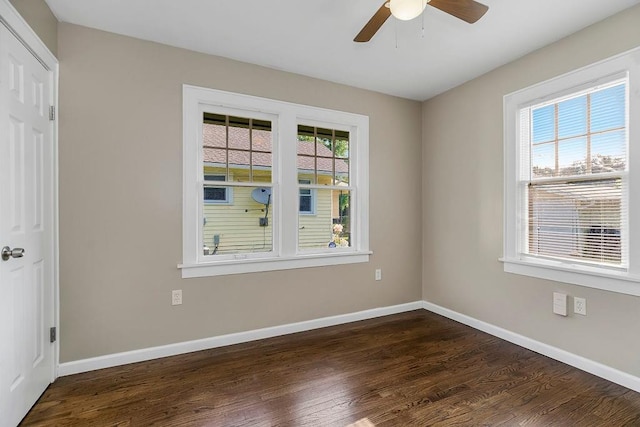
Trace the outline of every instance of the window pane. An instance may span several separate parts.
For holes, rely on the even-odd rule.
[[[317,137],[316,142],[324,146],[329,152],[333,152],[333,141],[334,137],[332,129],[316,128],[316,135]]]
[[[298,177],[299,181],[306,180],[311,183],[315,183],[315,158],[307,156],[298,156],[297,161],[298,173]]]
[[[235,254],[272,251],[272,204],[267,205],[256,202],[252,197],[253,187],[217,187],[215,191],[233,192],[233,204],[221,204],[203,203],[203,219],[202,238],[204,254],[212,256],[227,254]]]
[[[316,148],[316,155],[319,156],[331,158],[333,157],[333,152],[331,148],[333,144],[329,141],[318,139],[317,145]]]
[[[592,93],[591,96],[591,131],[595,132],[624,127],[625,125],[625,114],[626,98],[625,84],[616,86]]]
[[[540,108],[534,109],[532,113],[532,120],[533,124],[532,129],[532,142],[536,143],[555,140],[555,105],[550,105]]]
[[[334,152],[336,157],[344,158],[348,158],[349,156],[349,141],[348,139],[336,139],[335,143],[334,144]],[[348,138],[348,132],[347,134],[347,138]]]
[[[558,136],[560,139],[575,136],[587,134],[587,96],[585,95],[558,103]]]
[[[246,151],[228,150],[229,165],[230,171],[234,171],[232,175],[235,181],[249,181],[249,175],[250,153]]]
[[[308,135],[309,131],[306,131],[305,134],[300,134],[299,130],[297,145],[297,157],[298,179],[301,180],[308,180],[311,182],[315,183],[315,138]],[[313,136],[313,128],[311,128],[311,133]]]
[[[203,146],[207,147],[226,148],[226,129],[224,125],[214,124],[210,124],[205,122],[203,126]]]
[[[560,141],[558,145],[558,156],[559,176],[564,176],[579,175],[587,173],[587,139],[583,137]]]
[[[254,121],[254,125],[261,125],[262,127],[266,127],[265,123],[269,123],[269,129],[252,129],[252,151],[271,152],[272,150],[272,135],[269,122]]]
[[[228,147],[231,149],[235,149],[250,150],[250,130],[249,128],[250,120],[245,118],[233,117],[229,117],[229,124]]]
[[[205,166],[212,166],[220,168],[226,170],[226,150],[224,149],[213,148],[207,147],[203,147],[203,161]]]
[[[272,179],[271,170],[254,170],[253,173],[253,181],[251,182],[260,183],[268,183],[272,182]],[[240,179],[236,180],[239,181],[243,181]],[[248,176],[247,179],[248,181]]]
[[[345,158],[346,159],[335,159],[335,180],[334,185],[349,185],[349,160]]]
[[[554,175],[555,171],[555,143],[543,143],[545,144],[534,145],[532,148],[532,174],[534,178],[543,177],[550,177]]]
[[[593,135],[592,138],[592,147],[591,151],[592,163],[592,172],[596,173],[618,171],[624,171],[626,167],[626,132],[622,130]]]
[[[317,180],[318,184],[332,185],[332,180],[334,165],[334,159],[330,157],[317,157],[316,161],[317,169],[316,168],[317,176]]]
[[[298,247],[302,249],[322,249],[338,247],[351,247],[352,236],[350,228],[350,214],[351,210],[350,201],[350,191],[342,190],[317,189],[313,193],[315,197],[315,215],[304,215],[301,210],[299,217]],[[303,198],[301,194],[301,203]]]
[[[256,171],[258,170],[271,171],[272,157],[271,153],[267,152],[251,152],[251,160],[252,168]]]
[[[297,154],[300,155],[315,156],[315,140],[313,136],[303,135],[298,134],[297,150]]]

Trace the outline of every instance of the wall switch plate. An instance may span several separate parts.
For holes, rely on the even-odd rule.
[[[182,290],[172,290],[172,305],[181,305],[182,303]]]
[[[381,269],[376,269],[375,272],[375,280],[378,281],[382,280],[382,274]]]
[[[554,292],[553,295],[553,313],[563,316],[567,316],[567,295],[562,293]]]
[[[586,317],[586,299],[584,298],[574,297],[574,313],[576,314],[585,315]]]

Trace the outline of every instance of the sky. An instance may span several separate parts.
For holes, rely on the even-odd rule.
[[[547,168],[555,169],[555,107],[558,106],[558,160],[560,168],[571,166],[574,162],[579,161],[585,162],[587,154],[587,134],[592,132],[591,141],[591,158],[599,155],[624,158],[626,154],[626,131],[618,128],[625,127],[626,113],[626,87],[624,82],[619,84],[590,93],[590,115],[587,106],[588,98],[587,94],[562,101],[558,103],[532,108],[532,133],[531,137],[532,149],[531,155],[532,167]]]

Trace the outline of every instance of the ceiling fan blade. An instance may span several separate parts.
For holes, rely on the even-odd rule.
[[[386,6],[387,2],[386,0],[379,9],[367,23],[357,35],[354,39],[354,42],[367,42],[371,40],[371,39],[381,27],[384,23],[391,15],[390,9]]]
[[[460,19],[469,23],[474,23],[480,19],[488,10],[488,6],[485,5],[472,0],[432,0],[427,4]]]

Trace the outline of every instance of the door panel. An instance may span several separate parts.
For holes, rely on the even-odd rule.
[[[0,349],[0,426],[14,426],[20,421],[54,378],[54,347],[49,341],[49,328],[53,326],[54,288],[53,271],[54,251],[54,176],[53,127],[48,117],[48,105],[52,104],[51,73],[0,23],[0,168],[2,172],[0,182],[0,247],[24,248],[24,256],[0,261],[0,339],[3,344]]]

